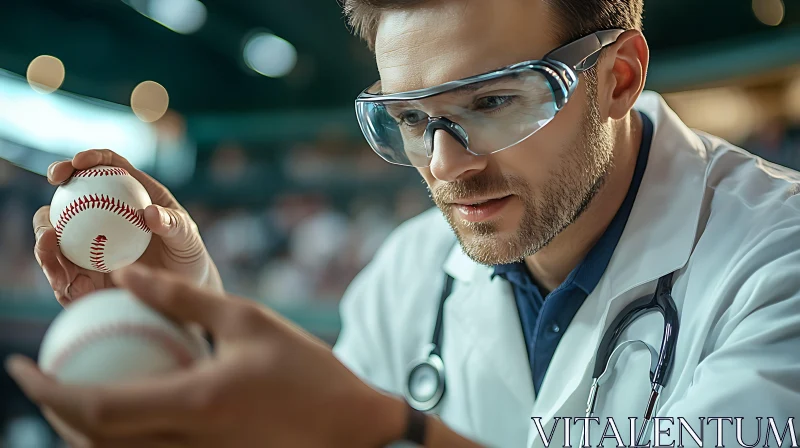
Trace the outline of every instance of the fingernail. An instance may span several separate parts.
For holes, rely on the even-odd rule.
[[[172,222],[171,216],[166,210],[160,207],[157,209],[159,210],[160,218],[164,227],[168,229],[171,225],[171,220]]]
[[[50,164],[47,170],[47,173],[48,177],[52,179],[53,172],[55,167],[59,162],[57,161]]]
[[[46,230],[44,227],[40,227],[36,229],[35,234],[35,238],[36,242],[38,242],[45,231]]]

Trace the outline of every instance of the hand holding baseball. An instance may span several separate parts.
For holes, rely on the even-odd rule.
[[[138,379],[100,385],[63,384],[38,369],[33,361],[16,357],[6,367],[26,394],[43,409],[51,424],[71,446],[114,447],[308,447],[371,447],[384,446],[402,435],[406,416],[403,401],[375,391],[360,380],[337,360],[328,346],[254,302],[195,287],[175,275],[134,265],[110,274],[116,284],[131,292],[148,306],[178,323],[196,323],[207,329],[215,338],[215,355],[199,360],[189,368]]]
[[[146,174],[136,169],[125,159],[112,151],[104,149],[83,151],[69,161],[53,163],[48,170],[48,182],[57,186],[68,180],[78,170],[85,170],[100,165],[122,168],[142,185],[153,203],[145,208],[143,217],[147,227],[153,232],[149,244],[137,262],[152,267],[164,268],[185,277],[194,284],[207,286],[221,291],[222,287],[217,270],[206,250],[195,224],[187,213],[165,187]],[[59,248],[56,232],[51,223],[49,205],[39,209],[33,218],[33,226],[36,237],[35,256],[52,287],[57,300],[64,306],[86,294],[95,290],[115,286],[107,273],[81,268],[66,258]]]

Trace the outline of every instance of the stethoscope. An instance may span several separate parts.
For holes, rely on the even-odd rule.
[[[644,414],[644,422],[637,436],[637,442],[643,442],[657,411],[660,394],[669,379],[673,365],[679,327],[678,310],[671,295],[673,272],[659,278],[654,294],[640,298],[626,306],[614,320],[604,334],[598,347],[592,377],[592,383],[587,402],[586,417],[593,417],[599,390],[610,376],[611,368],[625,349],[634,346],[644,346],[650,353],[650,369],[651,391]],[[405,398],[412,407],[423,412],[433,410],[441,401],[445,392],[445,372],[442,354],[443,311],[445,302],[452,292],[453,277],[446,275],[445,284],[442,290],[432,341],[427,355],[412,363],[405,386]],[[656,351],[650,344],[640,340],[630,340],[617,344],[622,333],[637,319],[651,312],[660,312],[664,321],[664,329],[660,350]]]

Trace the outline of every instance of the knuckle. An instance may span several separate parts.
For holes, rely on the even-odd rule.
[[[182,210],[178,210],[170,209],[170,211],[175,215],[176,222],[182,222],[186,229],[190,234],[199,234],[199,229],[196,223],[186,211]]]
[[[119,163],[114,163],[117,165],[123,165],[127,168],[133,168],[133,166],[129,163],[127,159],[114,151],[110,149],[103,149],[103,154],[104,160],[110,164],[116,160]]]
[[[100,154],[101,158],[101,163],[106,165],[111,164],[115,154],[112,150],[108,149],[101,149],[97,151]]]
[[[80,151],[73,156],[73,160],[79,156],[86,154],[98,153],[103,150],[95,149],[87,149],[85,150]]]
[[[70,302],[70,299],[62,291],[58,291],[55,286],[54,287],[51,282],[51,287],[53,287],[53,289],[54,295],[58,303],[63,306],[67,306]]]

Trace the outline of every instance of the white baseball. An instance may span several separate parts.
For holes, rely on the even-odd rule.
[[[53,375],[62,382],[73,384],[100,384],[141,378],[186,368],[209,353],[208,345],[202,338],[170,320],[142,302],[125,289],[104,289],[87,295],[64,309],[54,320],[46,332],[39,353],[39,365],[43,372]]]
[[[89,169],[76,171],[67,183],[58,187],[51,202],[50,221],[55,229],[61,251],[68,260],[85,269],[102,272],[108,272],[122,268],[136,261],[149,245],[151,233],[144,220],[144,209],[151,204],[150,197],[142,185],[122,168],[106,166],[98,166]]]

